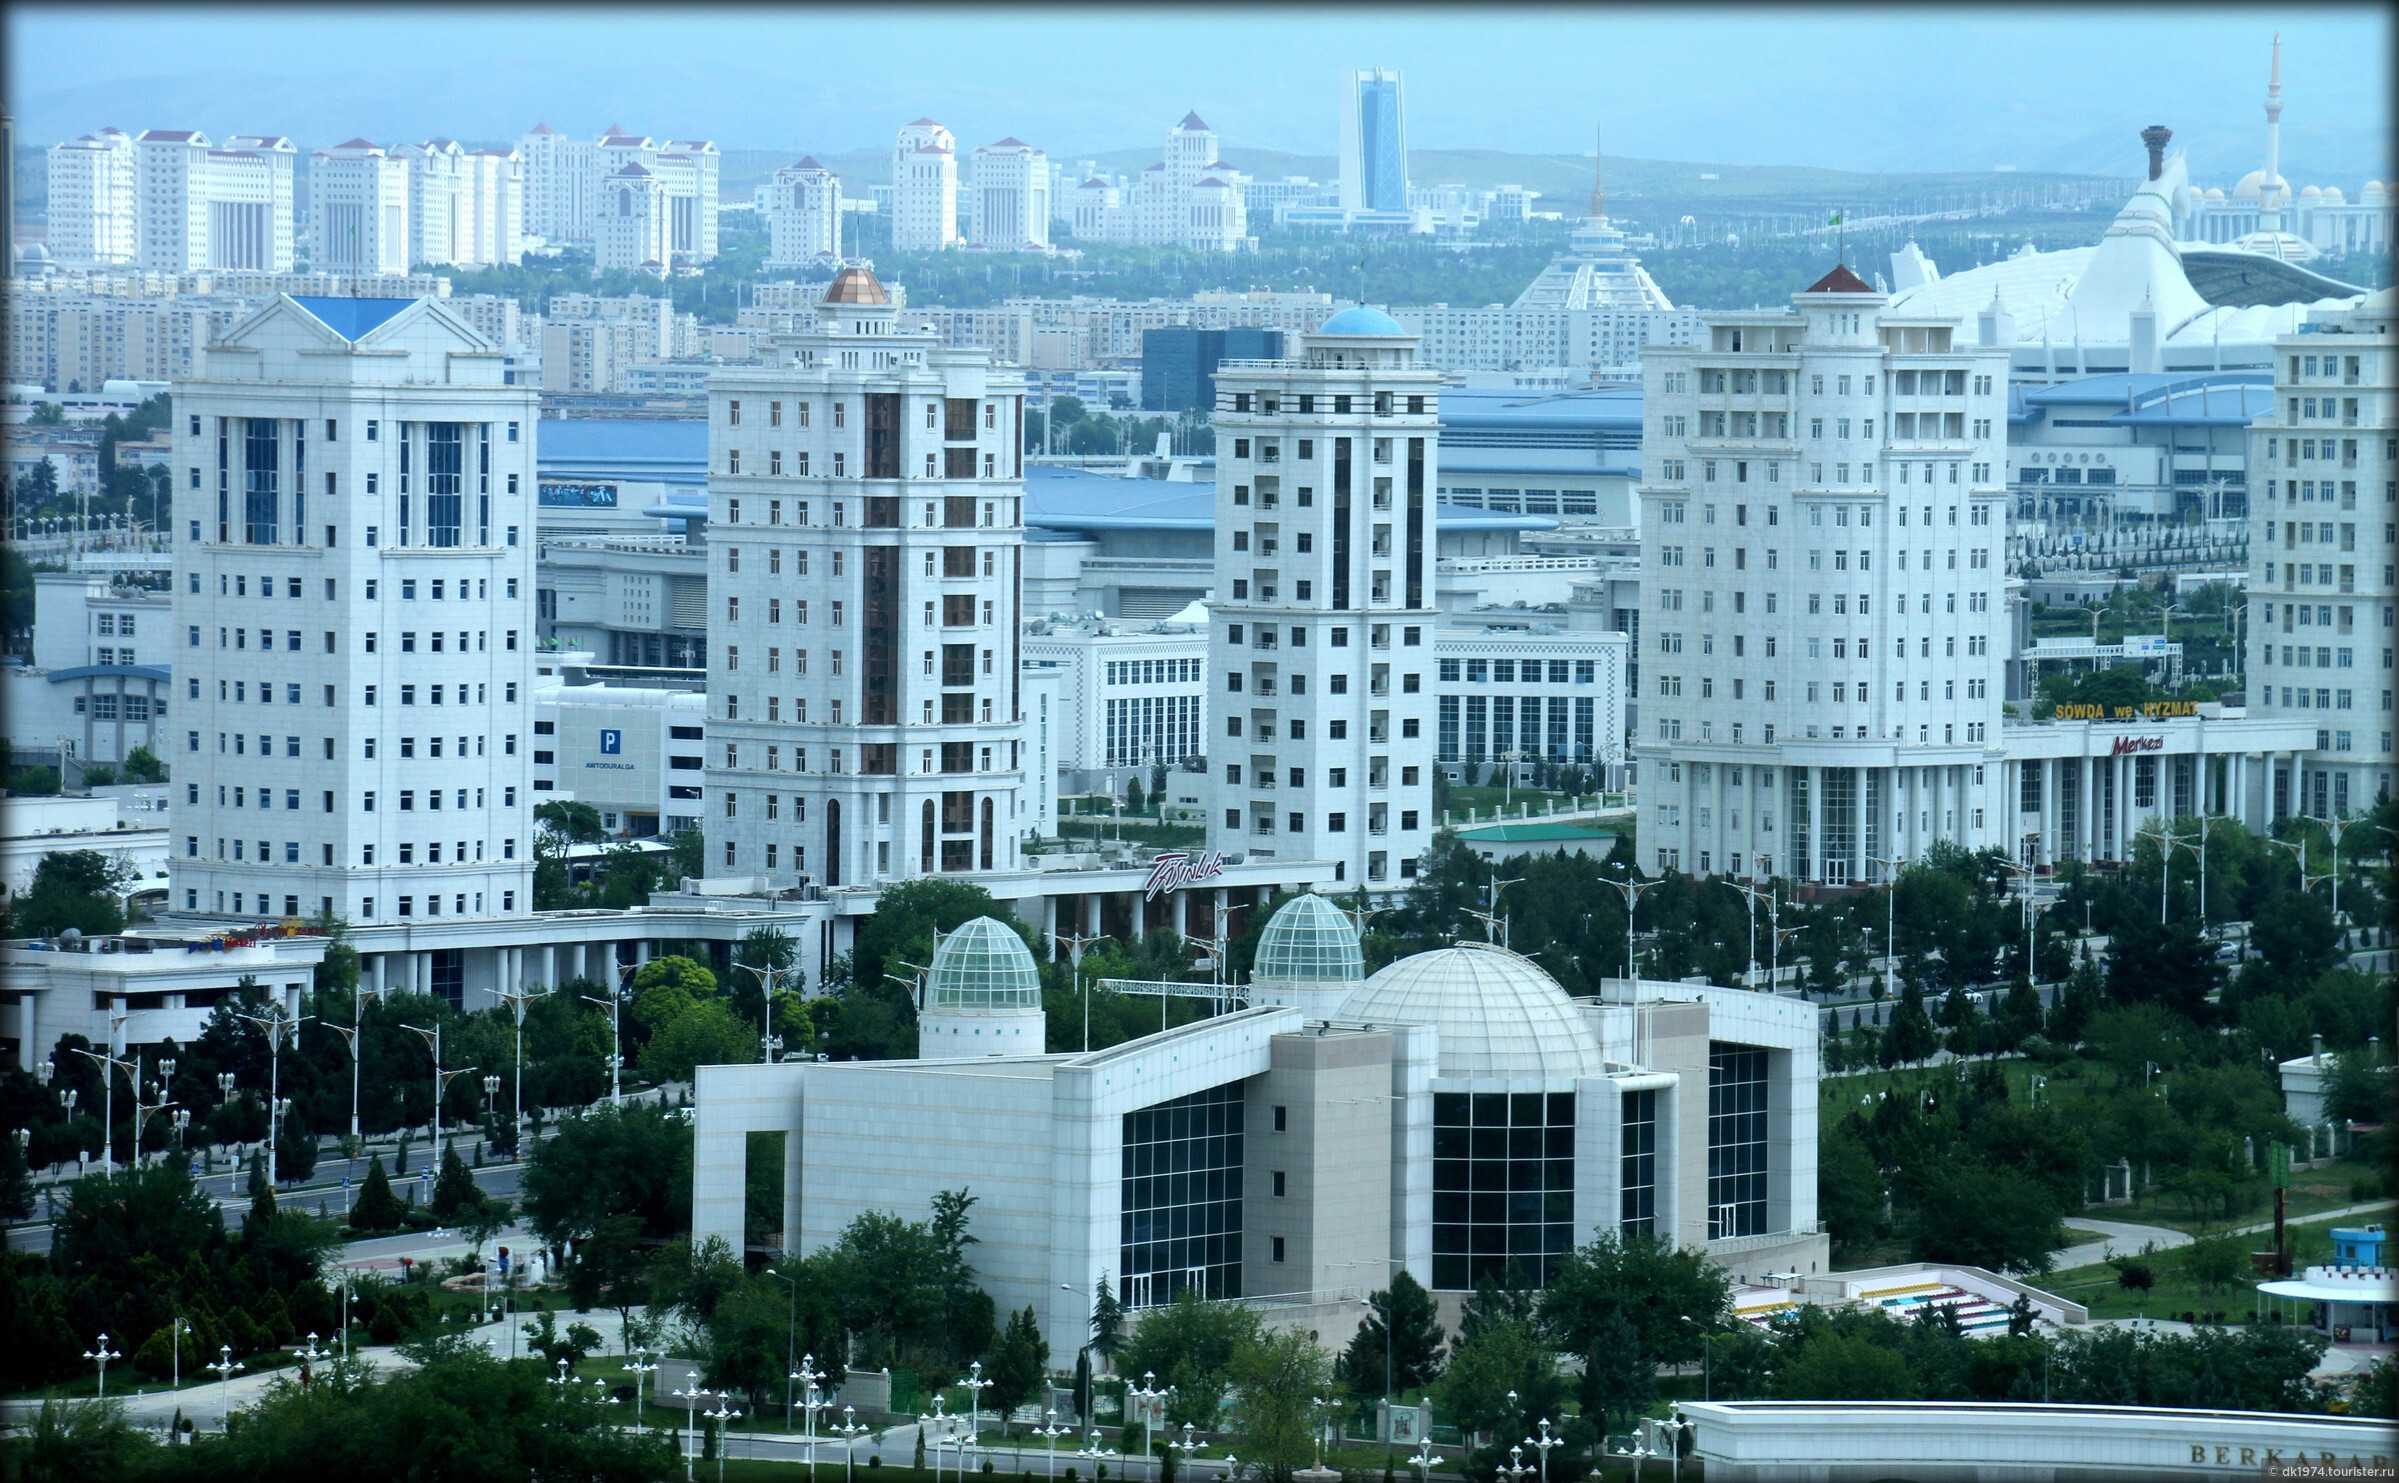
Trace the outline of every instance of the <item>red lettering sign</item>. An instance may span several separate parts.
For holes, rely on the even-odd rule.
[[[1194,855],[1186,850],[1159,854],[1145,885],[1144,900],[1153,900],[1163,894],[1216,878],[1223,873],[1225,862],[1223,852],[1209,851]]]
[[[2111,756],[2122,756],[2135,753],[2157,752],[2162,750],[2164,740],[2163,736],[2119,736],[2113,739]]]

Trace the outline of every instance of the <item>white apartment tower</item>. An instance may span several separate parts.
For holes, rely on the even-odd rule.
[[[1998,778],[2004,609],[2006,354],[1958,347],[1953,321],[1901,316],[1846,267],[1837,267],[1780,310],[1703,316],[1700,344],[1646,349],[1642,544],[1640,821],[1643,868],[1840,884],[1888,878],[1887,860],[1920,857],[1936,840],[2013,847],[1990,833],[1987,779]]]
[[[53,263],[67,269],[130,266],[138,251],[136,205],[138,194],[136,152],[132,137],[113,127],[52,146],[48,159],[48,247]]]
[[[936,251],[958,243],[957,212],[958,181],[955,139],[949,130],[929,118],[920,118],[898,131],[892,159],[892,244],[895,251]]]
[[[671,263],[697,266],[713,260],[718,252],[720,152],[710,140],[669,140],[659,148],[647,165],[658,178],[664,203],[666,240]]]
[[[770,236],[770,250],[764,266],[770,270],[795,268],[840,256],[841,179],[812,156],[777,171],[767,193],[765,214]]]
[[[408,163],[409,238],[411,266],[485,267],[522,262],[523,174],[517,154],[506,150],[466,150],[454,140],[436,139],[392,151]]]
[[[720,371],[711,378],[709,767],[705,787],[711,870],[789,884],[803,877],[827,885],[1018,867],[1020,831],[1030,823],[1019,668],[1022,519],[1022,378],[980,350],[944,348],[931,333],[901,327],[885,288],[863,268],[844,269],[826,290],[818,331],[772,343],[768,365]]]
[[[1216,594],[1209,607],[1210,711],[1210,846],[1228,853],[1336,861],[1339,879],[1373,891],[1396,891],[1413,879],[1432,838],[1431,781],[1435,752],[1435,589],[1438,373],[1416,363],[1415,338],[1379,310],[1353,307],[1327,319],[1294,359],[1224,363],[1217,371]]]
[[[597,271],[626,270],[664,274],[668,261],[665,199],[656,176],[639,163],[627,162],[605,181],[598,195],[598,213],[591,232]]]
[[[523,230],[553,243],[588,238],[593,214],[592,142],[563,134],[544,123],[539,123],[517,144],[524,177]]]
[[[2394,338],[2394,293],[2386,287],[2356,307],[2313,312],[2301,332],[2276,341],[2274,408],[2252,426],[2251,550],[2248,697],[2252,713],[2311,720],[2317,730],[2314,750],[2268,758],[2271,817],[2356,815],[2398,790],[2399,675],[2394,666],[2394,613],[2399,610],[2399,339]]]
[[[356,137],[332,149],[314,153],[311,158],[310,215],[314,249],[311,264],[316,271],[355,274],[395,274],[409,271],[412,244],[410,160],[401,154]],[[447,208],[444,202],[442,230],[447,233]]]
[[[227,268],[289,273],[294,267],[294,145],[279,136],[234,135],[219,149],[197,131],[148,130],[136,139],[138,265],[146,271],[180,273]]]
[[[196,375],[175,385],[177,729],[171,899],[179,909],[215,916],[287,917],[330,910],[362,923],[433,917],[503,917],[531,910],[530,783],[536,391],[503,384],[504,353],[431,300],[282,297],[206,348]]]
[[[1004,251],[1044,251],[1050,246],[1050,210],[1051,172],[1047,154],[1012,137],[976,149],[973,162],[974,239],[977,246]]]

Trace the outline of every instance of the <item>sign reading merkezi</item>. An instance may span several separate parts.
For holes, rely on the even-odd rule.
[[[1144,900],[1153,900],[1164,894],[1217,878],[1224,872],[1225,858],[1221,851],[1208,851],[1196,854],[1184,850],[1158,855],[1145,885]]]

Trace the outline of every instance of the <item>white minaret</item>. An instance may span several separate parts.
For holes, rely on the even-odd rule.
[[[2279,32],[2273,38],[2269,82],[2264,105],[2267,122],[2265,176],[2261,192],[2261,230],[2272,230],[2279,227],[2285,192],[2279,169],[2279,122],[2283,108],[2279,55]]]
[[[1019,837],[1029,822],[1017,620],[1022,566],[1022,377],[980,349],[946,348],[930,332],[902,323],[884,287],[864,268],[845,269],[831,281],[817,330],[770,345],[766,365],[721,370],[710,381],[708,834],[711,872],[831,886],[1019,867]]]
[[[176,786],[170,855],[172,905],[202,915],[279,918],[335,913],[356,922],[518,915],[532,910],[530,761],[536,391],[504,384],[504,353],[432,300],[281,297],[204,350],[197,373],[173,388],[176,502],[176,721],[169,746]]]
[[[1227,362],[1215,374],[1218,447],[1215,548],[1216,592],[1210,603],[1211,776],[1210,845],[1228,853],[1336,862],[1336,880],[1379,893],[1405,888],[1432,840],[1431,775],[1435,752],[1433,692],[1439,372],[1416,361],[1417,338],[1381,311],[1360,306],[1333,315],[1290,360]]]

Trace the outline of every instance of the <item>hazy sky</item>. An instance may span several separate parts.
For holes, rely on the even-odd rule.
[[[578,133],[612,122],[665,137],[709,136],[725,146],[839,151],[884,145],[900,122],[931,113],[971,145],[1013,133],[1060,156],[1151,144],[1188,108],[1202,112],[1228,144],[1330,154],[1335,142],[1334,82],[1339,68],[1382,64],[1404,72],[1411,147],[1587,150],[1594,122],[1604,121],[1610,155],[1876,169],[2024,167],[2132,171],[2141,124],[2168,121],[2199,163],[2218,150],[2255,156],[2270,34],[2285,37],[2286,162],[2379,172],[2390,127],[2390,20],[2382,7],[2190,6],[2122,11],[2057,8],[1603,10],[1404,7],[1306,11],[1247,6],[956,10],[913,5],[800,9],[505,8],[148,7],[80,4],[8,8],[7,97],[23,140],[50,140],[104,125],[282,132],[311,147],[348,137],[514,139],[538,119]]]

